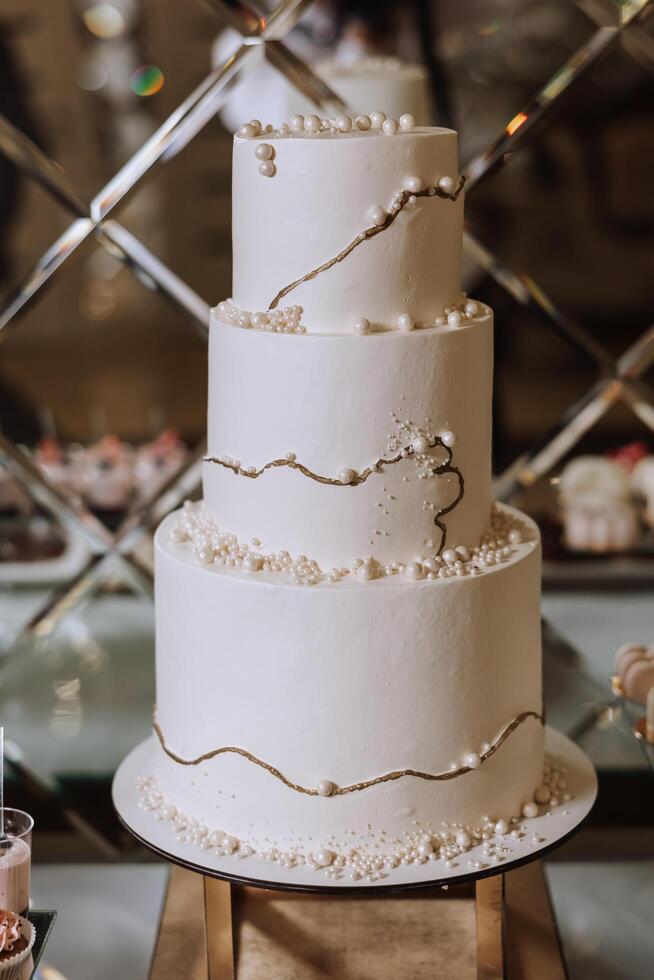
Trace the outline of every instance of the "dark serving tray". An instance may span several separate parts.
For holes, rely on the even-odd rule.
[[[54,925],[57,914],[56,910],[45,910],[31,909],[28,916],[29,919],[33,924],[36,931],[36,937],[32,952],[34,967],[30,980],[37,980],[39,973],[38,968],[40,961]]]

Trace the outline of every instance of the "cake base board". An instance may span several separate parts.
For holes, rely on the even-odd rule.
[[[115,808],[126,829],[146,847],[167,861],[203,875],[239,884],[276,890],[313,891],[334,893],[377,892],[455,884],[501,874],[542,857],[572,836],[590,812],[597,794],[597,778],[593,765],[582,749],[566,736],[547,725],[545,735],[545,751],[566,769],[567,791],[572,799],[523,822],[527,831],[522,839],[507,838],[511,848],[511,856],[499,863],[485,862],[481,845],[471,849],[450,869],[441,861],[397,867],[388,873],[388,877],[372,882],[364,880],[353,881],[345,875],[337,880],[327,878],[323,872],[303,866],[286,869],[254,855],[243,858],[210,854],[192,844],[178,841],[173,830],[139,805],[137,778],[153,773],[157,748],[156,740],[151,736],[134,749],[121,763],[114,778],[112,793]],[[472,868],[469,862],[480,862],[480,868]]]

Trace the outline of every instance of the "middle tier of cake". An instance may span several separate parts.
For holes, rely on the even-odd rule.
[[[210,335],[209,372],[208,455],[203,474],[205,501],[221,531],[233,533],[243,543],[259,545],[267,552],[287,552],[314,560],[325,572],[371,555],[380,563],[413,562],[447,548],[475,546],[489,526],[491,496],[492,313],[480,305],[478,315],[458,325],[364,336],[279,334],[228,325],[213,317]]]

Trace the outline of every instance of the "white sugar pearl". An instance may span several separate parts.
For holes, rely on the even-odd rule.
[[[370,113],[370,118],[372,127],[377,128],[381,128],[383,124],[386,119],[386,114],[381,111],[374,111]]]
[[[459,848],[464,850],[470,847],[471,839],[467,832],[463,831],[459,831],[456,835],[456,843]]]
[[[456,443],[456,438],[453,432],[449,430],[444,430],[446,431],[441,432],[440,437],[441,442],[447,447],[450,448]]]
[[[275,174],[276,170],[275,165],[271,160],[264,160],[259,166],[259,170],[260,174],[266,177],[271,177]]]
[[[256,136],[261,135],[263,127],[261,121],[257,119],[252,119],[249,124],[253,129]]]
[[[341,132],[345,133],[351,131],[352,127],[352,121],[351,117],[343,114],[338,116],[336,120],[336,128]]]
[[[354,331],[360,334],[367,334],[370,330],[370,321],[363,316],[355,321],[354,326]]]
[[[303,131],[304,127],[304,116],[300,114],[296,114],[291,117],[289,123],[291,131],[295,132],[299,132]]]
[[[409,131],[414,128],[415,124],[415,120],[412,114],[408,113],[405,113],[400,116],[399,121],[399,125],[401,130],[405,131]]]
[[[373,205],[368,212],[368,216],[374,225],[383,225],[387,216],[385,210],[379,205]]]
[[[304,127],[306,131],[312,133],[316,133],[320,131],[321,127],[321,121],[319,117],[315,114],[311,114],[306,117],[304,121]]]
[[[425,453],[429,447],[429,443],[426,437],[422,436],[418,436],[413,440],[411,444],[412,448],[415,453]]]
[[[458,556],[463,562],[468,561],[470,556],[469,551],[467,547],[461,545],[456,547],[454,549]]]
[[[231,854],[238,848],[238,839],[230,835],[225,835],[222,840],[221,845],[224,850]]]
[[[261,570],[263,562],[262,558],[256,555],[248,555],[243,559],[242,566],[245,571],[252,572]]]
[[[325,797],[331,796],[334,790],[334,785],[331,781],[327,780],[322,780],[318,783],[317,790],[319,795]]]
[[[494,829],[496,834],[503,835],[507,834],[509,829],[507,821],[503,819],[499,819],[495,824]]]
[[[469,301],[465,303],[464,311],[466,315],[472,317],[476,316],[479,310],[477,302]]]
[[[440,566],[439,561],[435,558],[430,557],[425,559],[422,563],[423,568],[426,572],[430,573],[434,573],[438,571]]]
[[[526,818],[535,818],[538,814],[538,805],[534,802],[528,802],[523,805],[522,810],[522,815]]]
[[[520,544],[522,541],[522,535],[519,529],[512,529],[509,533],[508,537],[510,544]]]
[[[442,559],[448,564],[452,564],[458,560],[458,556],[455,550],[451,549],[445,549],[442,554]]]
[[[448,314],[447,319],[448,326],[452,327],[456,327],[460,326],[463,321],[462,315],[458,310],[454,310]]]
[[[428,841],[422,841],[418,844],[417,849],[418,855],[421,857],[429,857],[433,852],[433,845]]]
[[[471,769],[477,769],[481,765],[481,761],[480,756],[476,753],[473,752],[466,754],[463,761],[465,766]]]
[[[404,571],[405,576],[411,580],[417,580],[423,577],[423,573],[422,566],[418,563],[414,562],[406,564]]]
[[[256,134],[254,127],[250,123],[246,123],[241,126],[238,131],[238,136],[244,138],[254,138]]]
[[[414,319],[409,313],[404,313],[399,316],[397,320],[397,324],[399,329],[404,332],[408,332],[414,329],[415,325]]]
[[[268,325],[269,319],[267,314],[263,312],[257,312],[252,315],[251,320],[253,326],[259,329],[261,329]]]
[[[398,132],[399,126],[397,120],[393,119],[386,119],[382,125],[382,132],[386,135],[394,135]]]
[[[358,130],[365,131],[369,130],[371,127],[371,120],[370,116],[366,115],[358,115],[355,120],[355,125]]]
[[[419,177],[415,176],[410,176],[405,178],[404,183],[404,188],[408,191],[415,193],[419,192],[423,187],[422,181]]]
[[[352,468],[344,467],[339,472],[338,477],[340,482],[345,485],[350,484],[355,479],[356,473]]]
[[[451,194],[454,189],[454,179],[449,176],[444,176],[439,179],[438,183],[438,187],[443,193],[447,194]]]
[[[271,145],[266,143],[262,143],[256,147],[255,152],[255,156],[258,160],[263,161],[272,159],[274,154],[274,150]]]
[[[321,849],[315,853],[313,857],[316,864],[320,867],[326,867],[332,864],[334,857],[333,852],[327,849]]]
[[[551,796],[549,787],[543,783],[542,785],[538,786],[534,793],[534,801],[540,804],[545,804],[549,802]]]

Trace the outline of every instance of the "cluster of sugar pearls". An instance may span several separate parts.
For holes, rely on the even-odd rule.
[[[419,323],[411,314],[405,313],[399,315],[396,322],[398,328],[404,332],[410,331],[416,328],[442,327],[447,326],[457,328],[462,326],[468,321],[485,316],[490,313],[490,308],[479,302],[468,298],[465,293],[461,293],[459,299],[453,304],[445,307],[441,313],[434,317],[431,322]],[[373,333],[374,327],[366,317],[359,317],[354,322],[354,332],[361,334]]]
[[[520,520],[494,507],[491,519],[491,530],[482,536],[480,544],[471,548],[463,545],[458,545],[445,548],[440,554],[420,559],[402,566],[405,575],[412,580],[417,580],[422,578],[435,579],[480,575],[487,569],[506,562],[515,554],[515,550],[525,539],[525,526]],[[437,505],[425,499],[422,508],[426,510],[438,510]]]
[[[322,576],[322,571],[316,562],[302,555],[294,558],[286,551],[267,555],[251,549],[249,545],[240,543],[236,535],[227,531],[221,531],[213,518],[199,505],[186,500],[181,514],[170,531],[170,539],[175,543],[191,542],[196,559],[205,566],[216,565],[242,569],[247,572],[257,572],[262,571],[277,572],[290,576],[296,584],[316,584]],[[224,460],[235,466],[240,466],[239,460]],[[253,548],[259,548],[258,539],[252,539]]]
[[[295,584],[315,585],[322,581],[334,583],[351,573],[367,580],[393,574],[399,570],[401,565],[383,566],[371,557],[353,560],[351,567],[335,567],[325,573],[316,561],[304,555],[292,556],[286,549],[276,553],[265,554],[251,549],[249,545],[240,543],[236,535],[227,531],[221,531],[212,516],[203,509],[202,505],[186,501],[181,514],[170,530],[169,535],[172,542],[177,544],[190,543],[195,557],[204,566],[216,565],[233,568],[239,568],[247,572],[266,572],[288,576]],[[224,457],[221,462],[240,469],[240,460]],[[258,549],[260,545],[259,539],[252,538],[253,548]]]
[[[443,326],[458,327],[462,325],[467,321],[490,314],[490,308],[479,302],[468,298],[466,293],[462,292],[458,300],[453,304],[444,308],[443,312],[434,318],[433,325],[438,327]]]
[[[313,135],[328,133],[335,134],[345,134],[354,131],[365,132],[371,130],[378,130],[385,135],[394,135],[398,133],[411,131],[415,125],[414,117],[409,113],[402,114],[398,119],[388,118],[383,111],[374,111],[367,115],[356,115],[340,114],[334,118],[322,118],[314,114],[303,115],[294,114],[289,121],[284,123],[277,129],[270,125],[263,126],[259,120],[254,119],[239,128],[237,135],[243,138],[257,138],[264,135],[283,136],[304,134]]]
[[[260,542],[254,537],[251,546],[240,542],[234,533],[221,530],[213,518],[201,505],[186,501],[180,515],[169,532],[171,541],[176,544],[190,543],[197,561],[206,566],[214,565],[240,569],[246,572],[267,572],[288,576],[295,584],[315,585],[322,581],[333,584],[350,575],[365,580],[374,580],[403,573],[410,581],[480,575],[486,569],[509,559],[524,538],[523,523],[495,507],[491,519],[491,531],[483,537],[479,546],[470,549],[461,545],[445,549],[441,554],[423,558],[407,563],[399,561],[383,564],[371,556],[354,559],[349,566],[336,566],[324,572],[316,561],[304,555],[292,556],[287,550],[266,554],[259,552]],[[419,450],[413,450],[418,465],[423,465],[422,442]],[[240,469],[240,461],[226,457],[221,462]],[[424,509],[437,509],[435,504],[425,500]],[[447,432],[440,435],[447,438],[453,434]],[[426,437],[417,435],[415,442]]]
[[[274,846],[249,843],[220,829],[212,829],[202,822],[188,816],[167,801],[154,777],[141,777],[137,783],[140,807],[150,812],[159,820],[170,823],[180,842],[197,846],[218,856],[245,858],[253,855],[287,869],[304,866],[337,880],[347,872],[352,881],[366,880],[372,882],[384,879],[396,868],[442,861],[448,869],[459,867],[465,854],[481,846],[481,853],[468,857],[466,870],[480,870],[507,860],[511,855],[513,841],[524,841],[528,836],[528,829],[521,817],[483,816],[480,825],[443,822],[439,831],[428,825],[422,827],[414,820],[415,828],[401,836],[390,838],[384,833],[373,835],[362,845],[342,848],[331,841],[309,852],[303,852],[298,845],[285,850]],[[564,782],[564,772],[546,758],[542,784],[535,792],[534,797],[548,795],[548,803],[554,806],[553,795]],[[530,802],[523,807],[523,816],[527,818],[538,816],[541,812],[537,804]],[[529,842],[533,847],[543,843],[544,838],[534,831]]]
[[[300,323],[303,309],[300,305],[295,305],[284,308],[252,313],[238,308],[231,298],[219,303],[216,308],[217,314],[221,321],[233,326],[237,326],[246,329],[252,328],[275,333],[283,333],[306,334],[307,328]]]

